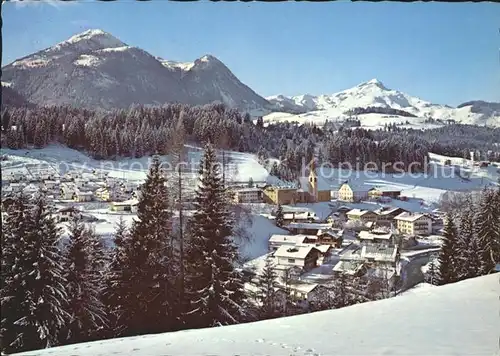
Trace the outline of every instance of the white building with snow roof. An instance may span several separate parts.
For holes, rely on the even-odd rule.
[[[398,230],[401,234],[412,235],[412,236],[419,235],[428,235],[432,234],[432,219],[428,216],[424,214],[420,213],[405,212],[396,216],[394,219],[396,222],[396,226]]]
[[[290,267],[295,267],[295,266],[303,268],[305,270],[309,270],[317,267],[318,260],[320,256],[320,251],[312,245],[302,245],[290,246],[282,245],[275,251],[274,256],[278,265]]]

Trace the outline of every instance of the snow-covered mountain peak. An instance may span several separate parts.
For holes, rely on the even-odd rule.
[[[90,29],[75,35],[66,40],[61,42],[54,46],[46,50],[46,52],[57,52],[63,49],[70,48],[73,50],[81,52],[91,51],[101,49],[123,47],[127,45],[112,35],[100,29]]]
[[[361,88],[368,87],[376,87],[383,90],[391,90],[384,86],[384,85],[381,81],[375,78],[365,82],[364,82],[358,85],[357,87]]]

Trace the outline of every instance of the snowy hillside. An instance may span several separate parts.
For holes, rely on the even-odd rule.
[[[401,110],[410,115],[397,117],[399,123],[409,121],[414,124],[422,123],[425,118],[429,118],[445,120],[451,119],[462,123],[500,126],[500,111],[493,110],[480,112],[474,109],[472,104],[463,106],[459,108],[453,108],[446,105],[434,104],[398,91],[387,88],[382,82],[375,78],[349,89],[330,95],[322,95],[318,96],[306,95],[291,97],[280,95],[267,98],[270,102],[279,107],[286,107],[309,112],[292,116],[279,113],[273,113],[265,117],[265,121],[296,121],[301,122],[308,121],[320,123],[326,120],[333,120],[347,117],[346,112],[352,109],[373,107],[378,108]],[[393,115],[371,114],[380,117]],[[369,124],[365,126],[374,126]],[[358,115],[363,117],[366,115]]]
[[[240,325],[126,338],[72,345],[39,351],[28,352],[24,355],[77,355],[81,356],[110,355],[158,356],[163,355],[209,355],[226,356],[241,355],[436,355],[498,355],[498,331],[500,327],[498,316],[498,296],[500,292],[499,275],[488,275],[440,287],[421,288],[397,297],[329,311]]]
[[[51,47],[19,59],[2,68],[2,79],[33,103],[48,105],[70,104],[90,108],[128,108],[131,104],[157,105],[169,102],[177,102],[194,105],[201,105],[219,101],[231,107],[247,110],[260,110],[267,113],[270,105],[267,101],[241,82],[223,63],[214,57],[207,55],[198,59],[193,63],[178,63],[158,58],[139,48],[130,46],[104,31],[97,29],[83,32]]]

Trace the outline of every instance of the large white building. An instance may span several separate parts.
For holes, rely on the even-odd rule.
[[[234,191],[234,201],[237,203],[257,203],[262,202],[262,190],[258,188],[243,188]]]
[[[405,212],[398,215],[394,218],[398,231],[402,234],[415,236],[416,235],[430,235],[432,232],[432,222],[431,218],[424,214],[418,213]]]
[[[367,186],[360,185],[356,185],[351,183],[345,183],[340,186],[338,193],[338,200],[350,202],[358,202],[368,198],[368,193],[371,188]]]

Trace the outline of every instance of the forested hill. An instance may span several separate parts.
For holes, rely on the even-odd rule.
[[[209,141],[222,148],[244,152],[258,153],[259,160],[265,165],[268,157],[275,157],[284,162],[280,165],[280,176],[293,179],[300,171],[302,162],[309,162],[315,153],[320,161],[327,161],[334,164],[349,163],[354,166],[372,162],[392,163],[401,161],[406,166],[413,162],[423,162],[430,152],[461,156],[465,150],[494,150],[500,139],[500,129],[461,125],[449,125],[443,128],[423,131],[401,129],[395,126],[388,126],[385,130],[371,131],[362,128],[332,127],[325,125],[321,127],[309,124],[299,125],[286,122],[265,126],[261,117],[254,123],[249,116],[219,104],[211,104],[203,106],[192,106],[181,104],[169,104],[161,107],[133,107],[127,110],[116,110],[107,112],[78,109],[66,106],[26,108],[7,108],[2,113],[2,146],[14,149],[31,146],[40,148],[52,143],[59,143],[85,152],[97,159],[105,159],[123,157],[141,157],[155,153],[168,154],[173,137],[179,134],[178,127],[182,124],[186,142],[200,144]]]

